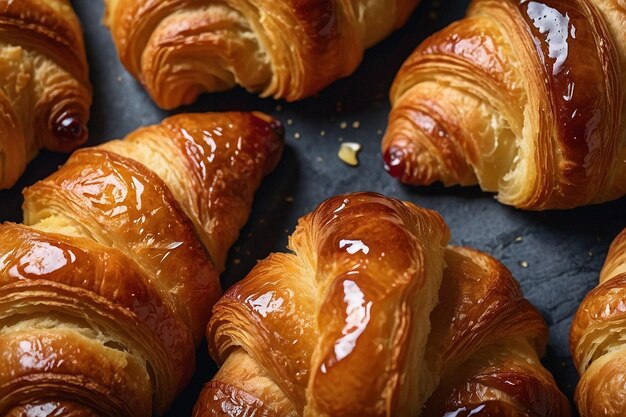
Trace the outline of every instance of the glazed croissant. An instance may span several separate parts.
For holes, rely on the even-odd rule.
[[[499,0],[473,0],[466,18],[427,39],[406,61],[395,79],[391,92],[393,108],[382,146],[388,172],[407,184],[424,185],[439,181],[447,186],[479,184],[483,190],[497,193],[497,197],[502,203],[533,210],[575,207],[614,199],[626,194],[626,7],[622,0],[545,0],[539,1]]]
[[[14,185],[29,161],[33,159],[41,148],[68,153],[87,139],[87,124],[91,102],[91,88],[88,77],[88,69],[80,24],[67,0],[0,0],[0,190]]]
[[[250,210],[253,195],[263,176],[276,166],[283,147],[281,125],[263,114],[226,113],[173,116],[159,125],[137,130],[125,139],[75,152],[59,171],[24,191],[24,225],[5,223],[0,228],[0,416],[38,415],[139,417],[162,414],[194,372],[194,348],[202,338],[213,304],[221,294],[218,274],[223,267],[227,249],[233,243]]]
[[[505,267],[491,257],[469,248],[446,247],[450,232],[441,217],[434,212],[376,194],[362,193],[332,198],[301,220],[290,240],[291,254],[274,254],[257,265],[246,279],[229,289],[215,307],[207,329],[210,353],[221,366],[216,376],[205,386],[194,412],[194,417],[215,416],[468,416],[483,411],[480,415],[569,416],[568,403],[538,359],[546,344],[547,328],[539,313],[523,298],[519,286]]]
[[[623,382],[626,378],[626,363],[624,333],[626,318],[625,308],[626,302],[626,229],[613,241],[601,272],[598,286],[589,293],[581,304],[573,320],[570,335],[570,346],[575,365],[582,376],[576,390],[575,400],[581,417],[623,416],[626,409],[626,389]]]
[[[292,101],[312,95],[336,80],[352,73],[361,61],[364,49],[380,41],[393,30],[403,25],[420,0],[339,1],[323,0],[229,0],[225,1],[205,0],[105,0],[107,7],[106,21],[123,64],[143,84],[158,106],[168,109],[194,102],[200,93],[221,91],[240,85],[249,91]]]

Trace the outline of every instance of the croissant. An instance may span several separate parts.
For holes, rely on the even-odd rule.
[[[121,61],[133,76],[140,80],[158,106],[167,109],[194,102],[200,93],[226,90],[239,85],[249,91],[292,101],[311,96],[339,78],[347,76],[354,71],[362,59],[364,50],[388,36],[391,31],[402,26],[420,0],[337,1],[301,0],[229,0],[225,1],[169,0],[105,0],[107,8],[105,21],[111,30]]]
[[[202,338],[213,304],[221,294],[218,273],[222,270],[227,249],[232,244],[249,213],[253,195],[263,176],[275,167],[282,151],[283,133],[278,122],[260,113],[228,113],[220,114],[183,114],[166,119],[162,124],[139,129],[122,141],[111,141],[99,147],[76,151],[60,170],[24,191],[24,224],[0,224],[0,416],[60,415],[134,417],[162,414],[189,379],[194,370],[194,349]]]
[[[205,387],[194,411],[194,417],[215,416],[436,416],[505,415],[545,417],[569,415],[569,405],[539,361],[546,344],[547,328],[540,314],[523,297],[519,286],[502,264],[485,254],[469,248],[446,247],[450,232],[441,217],[434,212],[376,194],[362,193],[333,197],[302,219],[290,239],[291,254],[274,254],[259,263],[243,281],[230,288],[215,306],[207,331],[210,353],[222,368]]]
[[[91,88],[88,77],[88,68],[80,24],[67,0],[0,0],[0,108],[0,189],[9,188],[14,185],[25,169],[28,162],[34,158],[41,148],[62,152],[69,152],[84,142],[88,136],[86,127],[91,103]]]
[[[600,276],[599,284],[584,299],[574,317],[570,334],[570,346],[573,359],[581,377],[574,396],[581,417],[616,416],[623,416],[626,408],[626,391],[623,382],[626,377],[626,365],[624,353],[626,345],[622,336],[626,317],[624,306],[626,302],[626,228],[612,243]]]
[[[427,39],[406,61],[398,73],[391,90],[392,109],[382,146],[387,172],[407,184],[426,185],[439,181],[446,185],[479,185],[483,190],[496,193],[500,202],[520,208],[533,210],[569,208],[612,200],[626,194],[626,8],[622,0],[545,0],[539,1],[497,0],[473,0],[466,17]]]

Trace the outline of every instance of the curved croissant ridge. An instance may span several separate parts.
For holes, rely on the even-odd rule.
[[[540,314],[523,297],[519,286],[503,265],[487,255],[469,248],[447,247],[450,232],[440,216],[434,212],[376,194],[358,193],[331,198],[300,220],[290,240],[291,254],[274,254],[259,262],[246,278],[229,289],[215,307],[207,329],[210,354],[222,366],[203,391],[195,407],[194,417],[233,415],[235,410],[246,415],[287,416],[418,416],[469,415],[471,410],[484,410],[492,415],[559,416],[570,416],[567,400],[559,391],[551,375],[541,365],[539,358],[545,349],[547,328]]]
[[[17,1],[1,0],[0,8],[0,94],[0,189],[12,187],[25,169],[27,163],[43,148],[54,151],[69,152],[84,142],[88,136],[86,127],[91,101],[91,88],[88,78],[88,69],[80,25],[69,3],[65,0],[44,1],[40,0],[23,0]]]
[[[626,349],[626,333],[624,309],[624,302],[626,295],[626,229],[612,243],[600,276],[599,284],[584,299],[574,317],[570,335],[570,346],[574,362],[581,376],[575,395],[575,400],[581,417],[603,416],[614,417],[621,416],[626,406],[626,396],[622,382],[626,374],[626,364],[624,360]]]
[[[626,194],[626,100],[626,8],[613,1],[565,0],[524,1],[508,0],[473,0],[466,17],[427,39],[406,61],[398,74],[391,90],[392,110],[387,131],[382,145],[387,171],[407,184],[424,185],[439,181],[447,186],[479,184],[483,190],[497,193],[500,202],[527,209],[569,208],[614,199]]]
[[[184,114],[165,119],[160,125],[141,128],[122,140],[75,152],[57,172],[24,191],[24,225],[6,223],[0,226],[0,415],[146,416],[163,414],[194,372],[194,349],[201,341],[212,307],[221,294],[219,276],[227,252],[247,218],[254,193],[263,178],[277,165],[282,149],[284,131],[277,121],[260,113]]]
[[[289,100],[297,100],[314,94],[332,82],[353,72],[361,60],[364,49],[383,39],[393,30],[403,25],[412,11],[418,5],[418,0],[390,0],[386,1],[358,0],[339,2],[310,0],[302,1],[211,0],[201,1],[182,0],[162,2],[151,0],[107,0],[107,24],[110,28],[122,62],[134,76],[140,80],[158,105],[164,108],[172,108],[195,101],[200,93],[221,91],[240,85],[249,91]]]

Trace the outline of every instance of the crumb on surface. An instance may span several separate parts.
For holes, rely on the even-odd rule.
[[[287,124],[290,125],[294,124],[293,123],[293,121],[291,118],[287,120]]]
[[[359,129],[360,127],[360,121],[355,121],[352,123],[352,127],[355,129]]]
[[[345,142],[341,144],[338,152],[338,156],[341,161],[350,166],[356,167],[359,163],[358,158],[358,153],[362,148],[361,144],[352,142]]]
[[[344,121],[342,122],[341,122],[339,126],[341,130],[342,129],[346,129],[348,125],[348,123]]]
[[[522,268],[527,268],[529,267],[529,263],[526,261],[520,261],[519,264]]]

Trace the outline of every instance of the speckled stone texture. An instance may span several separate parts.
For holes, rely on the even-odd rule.
[[[287,129],[287,146],[284,158],[276,172],[270,176],[259,191],[250,220],[230,254],[226,272],[221,279],[225,288],[244,277],[256,262],[273,251],[283,251],[298,218],[310,211],[325,198],[341,193],[368,190],[407,200],[440,211],[450,226],[454,244],[471,246],[487,252],[501,260],[521,283],[527,297],[539,308],[550,326],[550,339],[545,364],[554,374],[561,388],[571,399],[577,379],[569,354],[568,335],[571,319],[582,297],[595,285],[610,242],[626,224],[626,200],[574,210],[537,213],[524,212],[498,204],[492,197],[475,188],[445,188],[438,186],[417,189],[402,186],[384,172],[380,152],[380,142],[389,110],[388,91],[394,76],[405,58],[427,35],[462,17],[469,0],[441,0],[441,8],[434,2],[424,1],[404,28],[366,53],[363,64],[351,77],[337,82],[317,96],[297,103],[278,102],[270,99],[260,99],[241,90],[203,96],[196,105],[176,111],[259,110],[270,113],[281,119]],[[112,138],[122,137],[139,126],[160,122],[168,113],[158,109],[139,85],[119,63],[108,30],[102,26],[103,3],[91,0],[74,0],[74,5],[83,24],[94,92],[89,144],[93,145]],[[21,221],[21,189],[53,172],[67,157],[44,152],[32,163],[18,185],[11,190],[0,192],[0,220]],[[203,347],[198,354],[198,370],[191,384],[175,404],[168,417],[188,417],[204,381],[210,379],[216,369]],[[336,157],[341,140],[363,144],[359,168],[348,167]]]

